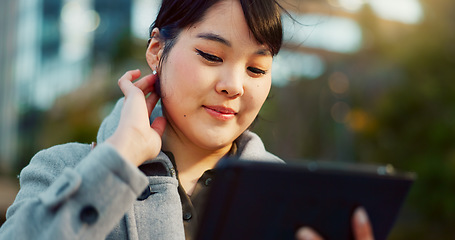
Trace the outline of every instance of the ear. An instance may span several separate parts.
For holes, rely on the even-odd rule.
[[[158,28],[154,28],[151,34],[151,39],[149,40],[149,44],[147,48],[146,55],[146,59],[149,66],[152,70],[154,70],[158,71],[159,62],[163,51],[164,49],[164,41],[162,41],[160,37],[160,33]]]

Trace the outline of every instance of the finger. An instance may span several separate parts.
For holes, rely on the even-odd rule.
[[[167,120],[163,117],[157,117],[150,126],[161,136],[163,135],[165,128]]]
[[[135,80],[140,77],[141,73],[142,72],[138,69],[134,70],[130,70],[125,73],[119,80],[119,82],[122,81],[127,81],[131,82]]]
[[[118,80],[118,84],[120,88],[125,95],[126,97],[127,93],[135,86],[132,84],[132,80],[133,81],[139,77],[140,77],[140,70],[132,70],[127,72]]]
[[[372,240],[374,239],[371,225],[366,212],[364,208],[362,207],[358,207],[355,211],[352,218],[352,225],[354,233],[354,236],[356,240]]]
[[[152,93],[151,95],[146,98],[146,103],[148,114],[149,118],[151,114],[159,99],[159,97],[156,93]]]
[[[296,232],[296,236],[295,236],[297,240],[322,240],[323,238],[312,229],[308,227],[302,227]]]
[[[144,95],[146,95],[149,93],[154,91],[154,84],[157,79],[157,76],[155,75],[150,74],[145,76],[139,80],[135,82],[134,81],[134,85],[143,91]]]

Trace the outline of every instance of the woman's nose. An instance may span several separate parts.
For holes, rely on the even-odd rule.
[[[224,74],[224,76],[220,77],[220,78],[216,85],[216,90],[218,93],[230,98],[236,98],[241,96],[244,94],[244,90],[243,79],[241,75],[242,74],[236,74],[232,72],[229,74]]]

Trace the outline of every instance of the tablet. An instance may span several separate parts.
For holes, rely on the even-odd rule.
[[[257,239],[265,240],[288,239],[295,239],[296,230],[301,226],[310,226],[326,240],[337,239],[335,240],[353,239],[351,224],[351,217],[354,210],[359,206],[363,206],[368,213],[376,240],[386,239],[395,222],[400,209],[415,178],[413,173],[398,174],[389,166],[373,166],[338,164],[319,162],[304,162],[284,164],[234,160],[225,162],[216,171],[216,177],[212,183],[206,208],[202,216],[196,240]]]

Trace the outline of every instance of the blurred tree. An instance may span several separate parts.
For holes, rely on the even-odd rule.
[[[426,2],[426,20],[411,32],[407,34],[397,41],[383,43],[380,57],[388,62],[394,62],[399,69],[404,73],[399,84],[385,94],[379,99],[375,108],[369,109],[369,113],[375,118],[376,128],[368,132],[358,132],[358,151],[365,158],[384,163],[389,162],[401,169],[411,170],[418,173],[418,179],[410,195],[409,202],[422,216],[420,222],[408,229],[407,238],[426,239],[451,239],[455,237],[455,232],[452,227],[455,222],[455,174],[455,124],[455,112],[453,108],[455,104],[455,84],[454,80],[455,72],[455,48],[453,44],[455,40],[453,27],[455,3],[447,1]]]
[[[455,231],[452,227],[455,222],[455,125],[455,80],[455,28],[455,2],[443,0],[431,1],[423,1],[426,16],[421,23],[413,26],[396,24],[392,27],[378,20],[369,8],[364,8],[359,18],[364,34],[364,46],[360,52],[334,61],[327,60],[328,65],[326,74],[315,80],[300,79],[283,88],[274,88],[270,98],[261,113],[264,120],[257,125],[256,130],[264,139],[269,150],[285,158],[302,158],[350,161],[385,164],[390,162],[398,169],[417,172],[418,177],[390,239],[454,239]],[[345,75],[350,84],[347,94],[338,94],[331,91],[329,82],[332,75],[337,72]],[[349,110],[344,119],[336,119],[333,114],[333,105],[338,102],[346,103]]]

